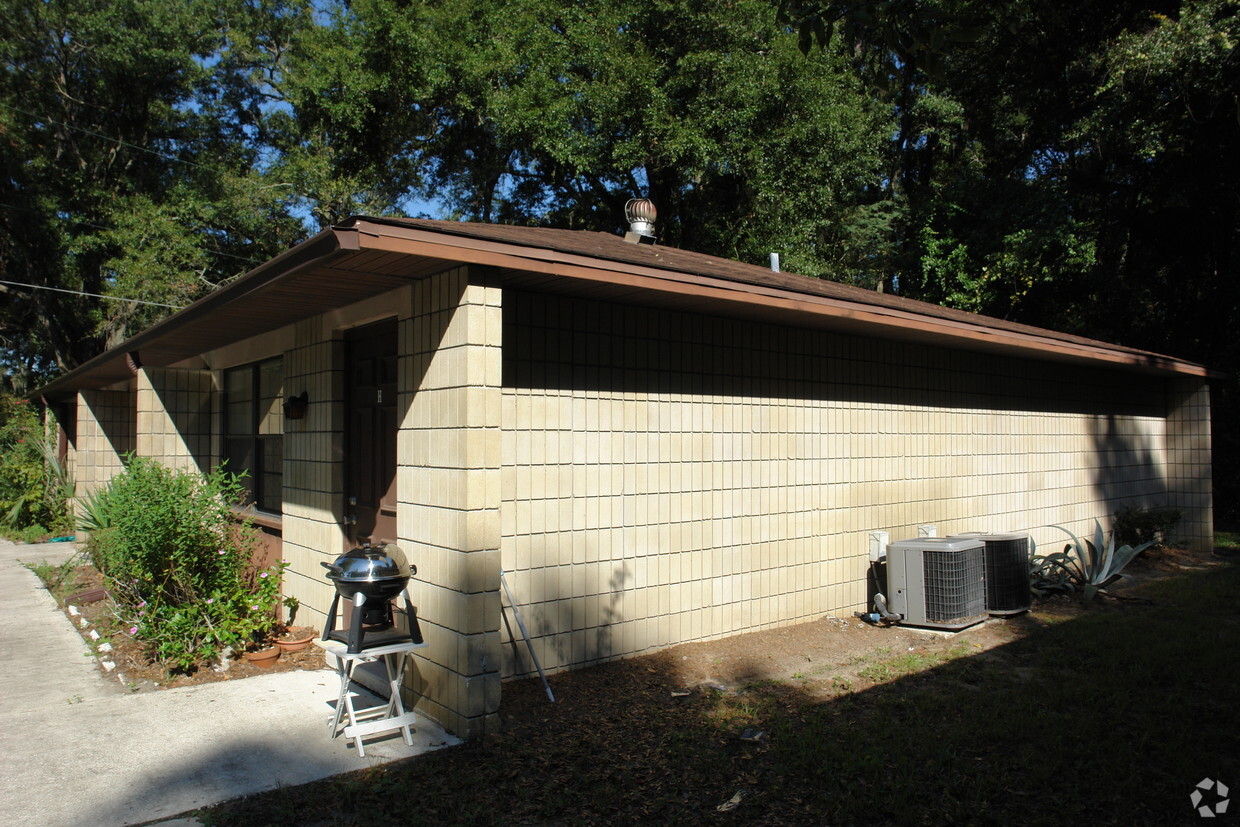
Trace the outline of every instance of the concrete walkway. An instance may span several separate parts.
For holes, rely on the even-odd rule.
[[[366,758],[358,757],[351,741],[329,738],[326,726],[340,685],[334,671],[292,671],[180,689],[132,693],[101,674],[82,639],[37,579],[21,562],[62,561],[75,551],[69,544],[16,545],[0,539],[0,802],[0,824],[57,825],[122,825],[170,818],[189,810],[280,786],[296,785],[458,743],[432,721],[421,718],[411,748],[396,734],[366,741]]]

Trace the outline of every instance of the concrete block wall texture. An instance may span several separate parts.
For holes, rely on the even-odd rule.
[[[413,587],[424,636],[430,646],[418,654],[409,684],[412,700],[454,733],[467,738],[493,730],[498,724],[500,672],[499,522],[501,331],[501,288],[488,283],[485,270],[459,268],[422,280],[413,286],[412,316],[399,324],[399,410],[403,412],[398,437],[398,541],[418,570]]]
[[[1173,539],[1189,543],[1196,550],[1208,550],[1214,547],[1213,527],[1211,433],[1209,389],[1204,380],[1182,379],[1171,383],[1168,394],[1167,459],[1170,495],[1166,504],[1182,510],[1182,520],[1174,529]]]
[[[72,460],[76,496],[80,497],[105,485],[116,474],[123,470],[123,457],[137,449],[135,391],[127,390],[86,390],[78,393],[76,409],[76,432],[72,448]]]
[[[287,397],[306,393],[310,402],[303,420],[284,420],[283,465],[283,557],[291,563],[285,574],[284,593],[300,600],[297,623],[321,627],[334,592],[319,562],[334,560],[345,548],[345,535],[342,527],[344,492],[344,481],[341,461],[344,451],[344,344],[339,331],[325,330],[321,318],[317,317],[295,324],[294,347],[283,355],[284,392]]]
[[[866,604],[867,532],[881,528],[899,540],[929,521],[943,534],[963,530],[1015,530],[1054,523],[1085,532],[1121,504],[1169,502],[1187,512],[1181,535],[1199,541],[1209,533],[1209,394],[1201,381],[1166,382],[1122,374],[661,310],[500,289],[482,269],[457,268],[377,299],[298,323],[282,345],[286,394],[308,393],[307,418],[284,423],[284,557],[292,562],[285,590],[303,602],[299,622],[319,624],[334,592],[317,564],[343,551],[344,329],[395,312],[399,319],[398,539],[419,569],[414,590],[429,647],[408,676],[409,699],[461,736],[481,734],[496,726],[500,676],[528,671],[528,659],[513,660],[502,626],[498,574],[505,569],[545,667],[555,669],[631,655],[683,641],[710,638],[851,611]],[[103,482],[130,447],[174,465],[207,467],[220,455],[211,372],[145,368],[132,391],[83,392],[78,407],[79,486]]]
[[[283,590],[301,601],[297,622],[319,626],[335,592],[318,562],[335,558],[347,547],[343,527],[345,432],[345,330],[391,314],[397,315],[399,343],[398,540],[420,571],[412,587],[428,646],[406,678],[407,700],[461,736],[479,735],[496,725],[499,696],[498,508],[500,339],[500,292],[461,267],[364,303],[296,323],[290,348],[283,352],[284,394],[308,393],[309,407],[305,419],[284,421],[283,557],[290,561]]]
[[[916,536],[919,523],[936,523],[940,535],[965,530],[1013,531],[1054,524],[1085,532],[1123,503],[1157,504],[1202,467],[1187,462],[1202,457],[1200,396],[1183,403],[1182,463],[1171,459],[1164,382],[1125,374],[644,308],[509,290],[503,305],[502,563],[545,667],[554,669],[626,656],[689,640],[716,637],[862,609],[867,602],[867,532],[887,529],[893,540]],[[504,645],[505,676],[532,668]]]
[[[219,453],[217,413],[218,389],[215,376],[211,371],[171,368],[145,367],[140,369],[136,378],[136,454],[156,460],[169,467],[187,471],[209,473],[218,462]]]

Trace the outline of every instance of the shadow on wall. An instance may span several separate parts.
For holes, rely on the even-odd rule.
[[[79,456],[77,472],[79,476],[79,493],[83,493],[82,478],[88,466],[97,477],[91,481],[91,488],[106,484],[106,479],[98,478],[105,474],[109,477],[121,471],[124,457],[136,451],[137,441],[136,390],[131,389],[115,391],[89,390],[83,392],[85,403],[98,429],[98,434],[106,442],[106,447],[83,443],[82,422],[73,410],[73,426],[65,425],[65,431],[73,436],[71,440],[76,451],[91,451],[92,461],[85,464]]]
[[[346,435],[348,409],[349,377],[346,369],[347,347],[343,330],[334,336],[285,355],[284,396],[296,395],[314,387],[330,389],[324,399],[311,394],[306,415],[300,420],[285,420],[283,501],[286,514],[297,514],[295,524],[285,517],[284,540],[318,556],[308,570],[289,569],[285,577],[297,584],[293,592],[318,596],[302,600],[302,623],[321,625],[334,590],[316,562],[333,560],[346,549],[342,546],[326,545],[321,537],[336,536],[345,520],[345,464],[349,452]],[[412,395],[398,391],[408,386],[408,320],[401,320],[396,328],[396,401],[394,415],[397,428],[407,417]],[[395,464],[373,481],[378,490],[387,491],[397,477],[401,458],[397,455]],[[370,525],[360,524],[355,529],[359,537],[373,532],[373,517]],[[412,380],[416,389],[427,366],[422,365]],[[411,564],[418,565],[416,550],[407,548]]]
[[[1148,507],[1166,504],[1169,496],[1168,485],[1160,458],[1161,452],[1154,443],[1156,437],[1136,431],[1113,415],[1094,416],[1091,423],[1091,433],[1096,459],[1093,484],[1099,500],[1108,503],[1112,514],[1122,506],[1129,505]]]
[[[1091,414],[1102,416],[1164,416],[1162,392],[1151,393],[1116,371],[868,338],[820,330],[789,327],[535,293],[507,291],[503,309],[504,387],[608,393],[683,394],[766,399],[793,399],[881,406],[904,405],[966,410]]]
[[[213,402],[219,395],[211,371],[167,368],[145,368],[159,403],[170,419],[174,432],[166,435],[179,437],[199,471],[206,473],[214,467],[218,459],[213,450]],[[171,463],[172,457],[167,448],[156,446],[152,453],[165,464]],[[157,438],[162,435],[152,433]]]
[[[529,605],[529,596],[514,590],[514,596],[537,652],[541,647],[540,662],[544,669],[576,668],[609,660],[617,656],[620,650],[615,641],[615,627],[624,620],[621,604],[633,575],[627,564],[621,564],[611,570],[606,593],[594,595],[581,595],[573,589],[570,574],[566,583],[557,579],[557,589],[537,605]],[[502,609],[504,642],[508,645],[511,662],[504,665],[503,678],[518,678],[537,674],[513,611],[505,594]],[[553,650],[557,657],[556,663],[548,663],[545,655]]]

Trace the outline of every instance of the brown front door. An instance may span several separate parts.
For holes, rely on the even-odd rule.
[[[355,547],[370,539],[374,544],[397,540],[396,438],[397,434],[397,326],[395,320],[388,320],[349,331],[346,335],[346,436],[345,479],[347,538],[347,547]]]

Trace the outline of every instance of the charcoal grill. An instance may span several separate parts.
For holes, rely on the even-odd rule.
[[[327,578],[333,582],[336,590],[328,612],[322,638],[346,644],[348,654],[356,654],[366,649],[406,642],[423,643],[416,614],[407,585],[417,568],[409,564],[403,551],[395,544],[389,543],[379,546],[366,545],[344,553],[333,562],[320,564],[328,570]],[[351,605],[348,628],[339,631],[335,627],[342,597]],[[402,594],[404,598],[404,614],[407,620],[407,631],[398,627],[393,601]]]

